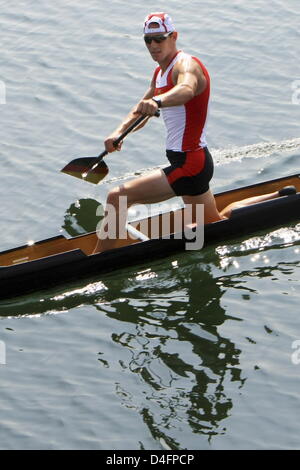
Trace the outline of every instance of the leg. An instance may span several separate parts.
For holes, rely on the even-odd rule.
[[[107,201],[107,205],[109,204],[115,209],[114,216],[117,220],[111,221],[108,220],[108,211],[106,207],[104,220],[100,231],[100,235],[94,252],[102,251],[114,248],[116,245],[117,240],[103,237],[105,231],[111,222],[116,224],[116,236],[124,230],[127,216],[127,209],[134,204],[148,204],[163,201],[176,196],[169,184],[164,172],[160,170],[156,170],[144,176],[137,178],[111,190],[108,195]],[[127,199],[126,202],[125,213],[120,214],[120,197],[125,195]],[[122,218],[121,222],[118,221]]]
[[[193,221],[195,220],[195,216],[196,212],[195,210],[197,204],[204,204],[204,224],[209,223],[217,221],[223,218],[218,211],[216,205],[215,199],[210,189],[204,193],[200,195],[194,196],[183,196],[182,198],[185,204],[191,204],[193,211]]]
[[[221,215],[225,218],[229,218],[231,215],[233,209],[244,207],[250,205],[257,203],[266,201],[272,199],[273,199],[279,196],[279,192],[277,191],[275,192],[266,194],[252,197],[244,199],[243,200],[234,202],[230,204],[221,211]]]

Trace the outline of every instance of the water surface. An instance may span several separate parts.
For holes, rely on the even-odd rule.
[[[229,449],[298,448],[299,425],[297,415],[299,366],[293,362],[293,342],[299,339],[299,225],[297,221],[286,226],[213,245],[197,253],[184,253],[140,266],[0,302],[0,339],[6,346],[6,365],[0,365],[0,448],[5,449]],[[158,4],[127,3],[113,0],[108,11],[106,2],[55,1],[50,2],[18,2],[2,8],[0,36],[2,45],[0,78],[6,89],[6,104],[1,104],[1,250],[62,233],[72,235],[93,229],[97,221],[95,211],[111,187],[139,173],[164,165],[164,129],[161,121],[153,119],[143,131],[127,138],[122,153],[109,157],[110,174],[100,186],[93,186],[60,173],[60,169],[75,156],[96,155],[103,150],[103,139],[146,91],[154,67],[141,38],[141,22]],[[293,83],[300,78],[298,28],[299,6],[297,0],[249,3],[234,1],[227,6],[211,0],[200,6],[195,0],[167,7],[179,30],[179,47],[203,59],[213,79],[208,141],[217,165],[212,189],[216,191],[299,172],[300,143],[299,126],[300,106],[295,103]]]

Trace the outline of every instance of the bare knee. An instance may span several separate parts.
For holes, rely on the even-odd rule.
[[[111,189],[109,193],[107,198],[107,202],[108,204],[112,204],[115,208],[122,207],[122,208],[126,207],[127,209],[132,205],[140,203],[139,200],[138,194],[134,191],[125,187],[126,186],[122,185]]]
[[[127,206],[127,198],[122,186],[117,186],[119,187],[112,188],[109,192],[107,198],[107,204],[109,204],[118,209],[121,204]]]

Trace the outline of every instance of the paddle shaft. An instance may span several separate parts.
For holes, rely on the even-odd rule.
[[[114,146],[116,146],[134,129],[140,124],[147,118],[150,117],[146,115],[142,115],[127,128],[114,142]],[[103,158],[105,156],[109,153],[105,150],[98,156],[92,167],[88,170],[87,174],[96,168]],[[160,115],[159,111],[155,112],[155,116],[159,117]]]

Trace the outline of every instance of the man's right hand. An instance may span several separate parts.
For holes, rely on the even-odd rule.
[[[104,142],[105,148],[108,153],[111,153],[115,151],[120,151],[122,147],[123,141],[121,142],[117,145],[115,145],[115,142],[119,136],[119,135],[112,134],[106,138]]]

